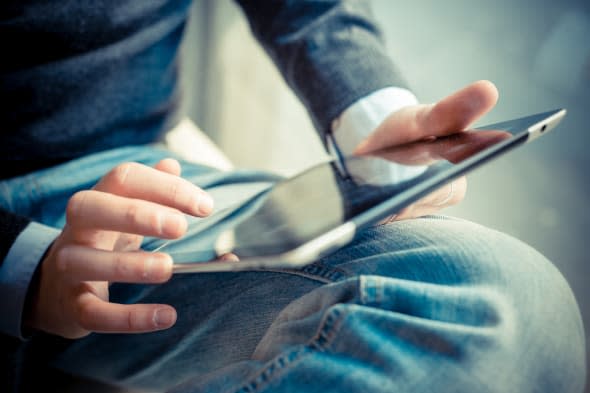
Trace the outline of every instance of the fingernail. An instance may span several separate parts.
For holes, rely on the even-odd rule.
[[[182,215],[175,213],[165,213],[162,218],[162,226],[161,231],[164,236],[170,237],[174,237],[181,236],[186,226],[186,219]]]
[[[176,313],[174,309],[168,308],[159,308],[154,313],[153,320],[156,327],[161,328],[166,328],[171,326],[175,323],[176,319]]]
[[[209,214],[213,211],[214,203],[212,198],[210,195],[203,193],[205,194],[201,194],[198,200],[199,205],[198,209],[199,213],[203,215],[207,215]]]

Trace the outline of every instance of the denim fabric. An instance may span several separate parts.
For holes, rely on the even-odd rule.
[[[177,275],[164,285],[112,284],[111,299],[117,302],[159,302],[172,304],[178,311],[178,323],[169,330],[141,335],[95,334],[63,345],[50,356],[53,365],[67,371],[116,384],[153,390],[231,392],[572,392],[582,392],[585,378],[584,336],[580,315],[573,295],[559,272],[542,255],[511,237],[464,220],[434,216],[365,229],[350,245],[300,270],[283,270],[230,273]],[[88,187],[119,161],[132,160],[151,164],[170,154],[163,150],[148,147],[120,149],[94,155],[28,178],[31,190],[14,189],[12,198],[4,188],[2,196],[18,208],[18,213],[31,215],[45,224],[59,226],[64,222],[61,213],[69,195],[78,188]],[[217,209],[234,212],[225,216],[223,223],[238,216],[244,201],[276,181],[276,177],[254,172],[220,173],[206,167],[184,164],[183,175],[211,192],[217,200]],[[173,255],[210,247],[216,225],[207,226],[207,220],[194,220],[187,240],[171,243],[165,248]],[[162,243],[149,238],[142,246],[148,250]],[[51,341],[48,337],[35,337],[32,342]]]

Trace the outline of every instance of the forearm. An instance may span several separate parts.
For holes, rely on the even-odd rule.
[[[29,223],[29,219],[20,215],[16,215],[0,207],[0,267],[8,252],[14,242],[18,236],[26,227]]]

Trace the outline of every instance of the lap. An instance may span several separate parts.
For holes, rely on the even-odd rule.
[[[179,318],[176,326],[167,331],[137,336],[93,335],[72,345],[58,357],[57,364],[70,371],[134,386],[146,387],[179,385],[179,390],[249,390],[324,391],[336,388],[351,391],[427,391],[441,384],[457,384],[450,391],[529,391],[528,381],[552,380],[562,384],[565,365],[584,354],[576,346],[583,338],[575,304],[568,287],[553,266],[532,249],[505,235],[462,220],[434,218],[425,218],[367,229],[351,245],[298,271],[276,271],[179,275],[166,284],[154,287],[123,285],[115,287],[113,295],[121,302],[165,301],[177,307]],[[549,356],[563,357],[553,379],[547,378]],[[561,334],[566,331],[581,335],[568,343]],[[561,331],[550,326],[558,315],[561,323]],[[540,303],[539,297],[552,294]]]
[[[162,286],[112,284],[112,300],[120,302],[168,302],[178,309],[178,323],[170,330],[140,335],[92,335],[79,341],[65,342],[54,353],[52,364],[69,372],[126,385],[159,390],[176,386],[179,391],[262,391],[267,390],[304,391],[538,391],[534,382],[543,382],[547,391],[565,391],[583,383],[583,336],[579,313],[569,288],[555,268],[534,250],[503,234],[463,220],[426,218],[366,229],[349,246],[302,269],[235,273],[178,275]],[[102,156],[71,164],[92,172],[81,184],[64,175],[73,168],[58,168],[32,183],[29,179],[11,189],[26,189],[27,184],[36,184],[35,199],[22,204],[24,214],[51,225],[59,225],[66,196],[100,178],[101,168],[134,158],[124,151],[107,159]],[[249,195],[267,187],[276,177],[253,172],[218,173],[199,166],[185,166],[183,174],[213,193],[220,207],[240,206],[235,195]],[[194,220],[190,237],[170,249],[209,248],[212,234],[203,221]],[[167,152],[141,152],[141,161],[150,164],[164,157]],[[32,347],[46,348],[42,338],[35,338]]]

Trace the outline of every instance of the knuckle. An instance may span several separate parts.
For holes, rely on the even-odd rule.
[[[160,212],[152,210],[147,214],[146,219],[148,223],[150,229],[155,233],[161,234],[162,230],[162,215]]]
[[[170,195],[172,199],[172,200],[175,205],[182,202],[182,188],[179,181],[174,181],[170,184],[169,188],[168,195]]]
[[[86,302],[79,302],[78,305],[76,314],[77,316],[78,323],[82,328],[90,331],[94,329],[94,313],[91,306]]]
[[[129,175],[138,164],[130,162],[126,162],[118,165],[109,172],[105,177],[105,182],[108,187],[114,190],[119,190],[121,191],[126,189],[128,179]]]
[[[136,226],[140,223],[141,213],[140,215],[140,210],[138,205],[134,203],[130,203],[126,208],[125,213],[125,221],[135,226]]]
[[[114,265],[113,267],[115,278],[116,280],[120,280],[126,282],[135,282],[140,281],[147,276],[146,270],[146,266],[143,261],[139,261],[135,258],[129,258],[128,255],[123,254],[115,256],[113,261]]]
[[[85,203],[91,191],[78,191],[73,195],[69,198],[66,208],[66,219],[68,223],[75,222],[76,218],[80,216],[83,209]]]
[[[126,327],[128,331],[134,331],[141,330],[142,326],[141,321],[141,319],[138,312],[137,311],[136,313],[134,308],[129,308],[131,309],[127,310]]]
[[[196,203],[197,193],[191,191],[187,183],[183,180],[179,178],[175,178],[170,184],[167,191],[167,195],[170,195],[172,206],[182,209],[191,209]]]
[[[129,234],[122,234],[116,242],[114,250],[123,252],[128,251],[134,251],[139,249],[141,245],[142,239],[141,235]]]
[[[115,254],[112,261],[113,265],[113,270],[115,279],[127,279],[130,275],[130,271],[129,264],[124,255],[119,254]]]

